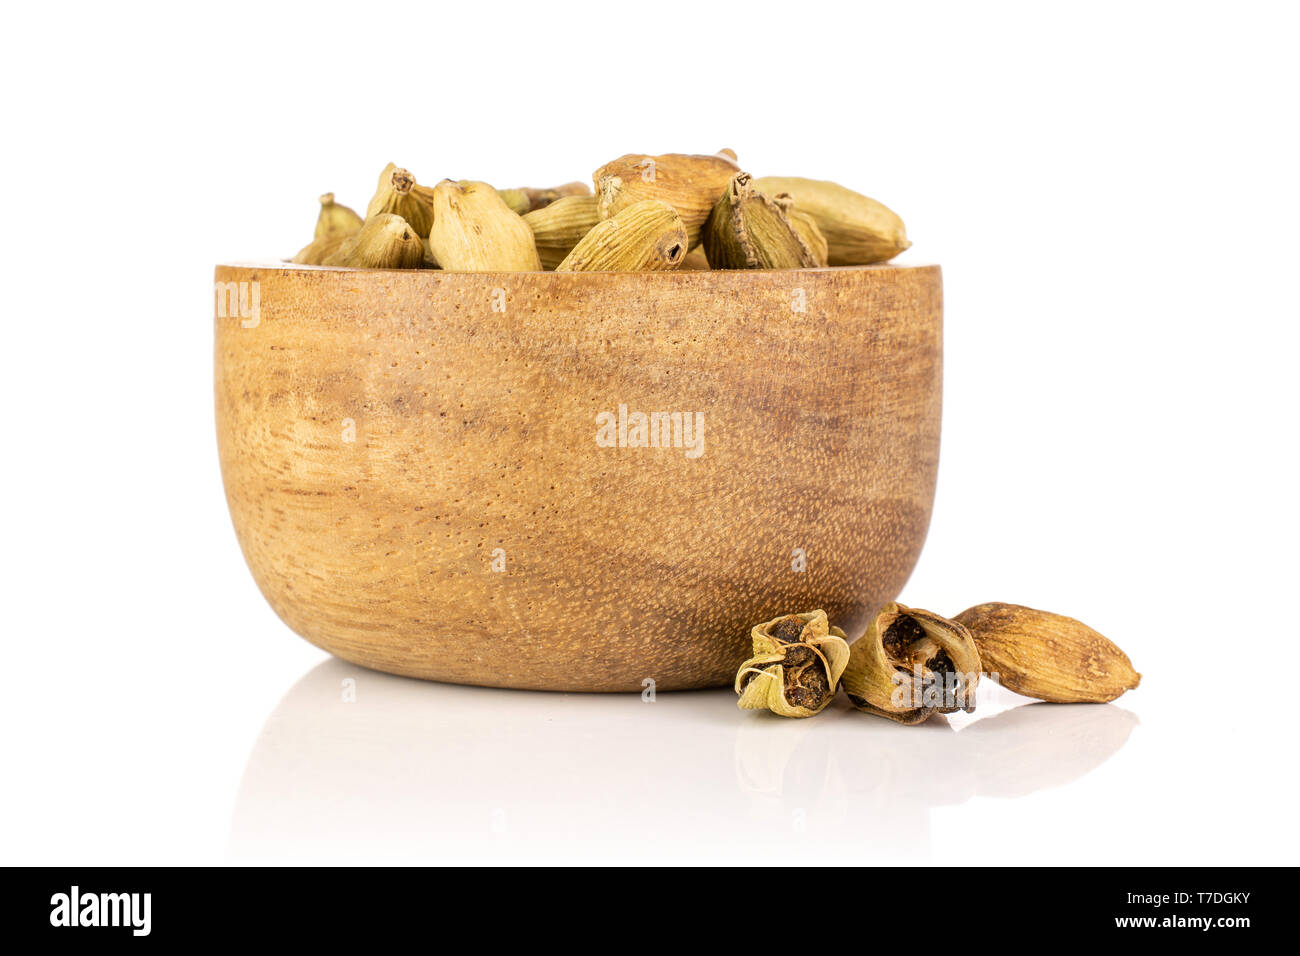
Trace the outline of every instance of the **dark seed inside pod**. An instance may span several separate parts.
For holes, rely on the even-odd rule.
[[[798,641],[807,622],[795,615],[790,615],[777,622],[770,630],[770,636],[780,641],[790,643]]]

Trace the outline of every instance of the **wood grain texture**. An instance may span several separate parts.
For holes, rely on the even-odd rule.
[[[459,683],[581,691],[639,691],[648,678],[661,690],[729,685],[749,650],[749,628],[783,613],[820,609],[855,638],[877,608],[896,597],[919,555],[928,525],[937,471],[941,382],[941,279],[938,267],[877,266],[793,271],[620,274],[368,272],[273,264],[217,267],[217,283],[258,283],[260,314],[256,323],[230,314],[215,318],[215,399],[220,458],[229,508],[246,560],[269,603],[297,634],[346,660],[388,672]],[[692,459],[680,448],[607,448],[596,444],[597,414],[630,410],[702,413],[705,453]],[[806,550],[806,571],[794,571],[795,548]],[[492,570],[497,548],[504,549],[505,572]]]

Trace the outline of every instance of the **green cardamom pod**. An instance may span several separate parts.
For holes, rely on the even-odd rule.
[[[606,220],[634,203],[650,199],[666,202],[677,211],[687,232],[688,249],[698,244],[701,230],[713,207],[738,169],[733,151],[724,150],[714,155],[665,154],[656,156],[628,154],[601,166],[593,175],[601,218]]]
[[[444,180],[433,188],[433,226],[429,236],[432,257],[443,270],[466,272],[508,271],[541,271],[542,267],[531,228],[490,185],[481,182]]]
[[[319,201],[321,206],[315,229],[314,241],[338,235],[346,236],[356,232],[363,226],[363,220],[355,211],[348,207],[336,203],[332,192],[321,195]]]
[[[344,239],[334,251],[322,259],[321,265],[369,269],[419,269],[424,262],[424,245],[414,229],[401,217],[394,214],[380,213],[367,219],[359,232]]]
[[[820,264],[814,252],[787,216],[782,204],[753,188],[751,175],[741,172],[732,177],[726,190],[716,203],[705,225],[702,236],[706,255],[711,267],[723,269],[788,269],[814,267]]]
[[[979,652],[969,631],[961,624],[927,611],[890,603],[875,616],[865,634],[851,645],[849,660],[842,677],[842,686],[856,708],[905,724],[921,723],[935,712],[949,713],[959,709],[973,712],[981,668]]]
[[[626,207],[612,217],[601,221],[590,229],[557,267],[555,271],[663,271],[678,268],[687,252],[687,234],[681,218],[672,206],[659,200],[645,200]]]
[[[828,244],[828,264],[832,266],[867,264],[889,260],[910,246],[902,220],[890,209],[877,201],[832,182],[792,177],[763,177],[755,180],[754,185],[759,191],[773,195],[785,193],[791,196],[797,208],[813,218]]]
[[[544,267],[548,269],[555,269],[586,234],[600,222],[596,197],[588,195],[563,197],[524,215],[523,219],[533,231],[538,254]]]
[[[380,175],[376,191],[367,208],[366,220],[382,213],[400,215],[421,238],[428,237],[433,221],[432,191],[426,187],[418,185],[414,176],[407,170],[389,163]]]
[[[752,656],[742,664],[737,674],[734,688],[739,697],[738,706],[742,709],[766,709],[785,717],[808,717],[817,714],[831,702],[849,658],[849,648],[843,631],[829,624],[824,610],[785,615],[756,626],[751,630]]]

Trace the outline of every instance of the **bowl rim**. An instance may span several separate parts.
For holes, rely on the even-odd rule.
[[[903,263],[887,262],[859,265],[790,269],[728,270],[724,269],[647,271],[606,271],[556,272],[552,270],[469,272],[434,269],[366,269],[298,264],[276,259],[223,260],[215,265],[216,269],[252,269],[282,273],[311,273],[388,276],[398,275],[443,277],[447,276],[470,277],[503,276],[556,277],[561,281],[568,281],[567,277],[600,276],[633,276],[652,281],[680,281],[682,277],[717,276],[832,274],[876,272],[940,270],[940,265],[932,262]]]

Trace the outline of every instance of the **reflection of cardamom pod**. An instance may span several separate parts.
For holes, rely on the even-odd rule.
[[[443,270],[466,272],[501,271],[540,271],[542,267],[531,230],[521,217],[510,209],[494,188],[482,182],[443,180],[433,190],[433,227],[429,237],[432,256]]]
[[[314,235],[314,241],[332,236],[341,235],[346,236],[356,232],[363,226],[363,220],[353,209],[334,202],[334,193],[326,193],[320,196],[320,209]]]
[[[652,199],[666,202],[678,212],[687,231],[688,248],[698,244],[701,230],[713,207],[725,191],[732,177],[738,170],[734,153],[728,151],[713,155],[666,154],[657,156],[627,154],[602,166],[593,175],[601,219],[607,219],[636,202]]]
[[[735,690],[740,696],[738,706],[742,709],[767,709],[785,717],[810,717],[824,709],[833,699],[841,675],[849,658],[849,650],[843,630],[829,625],[825,611],[818,610],[801,614],[785,615],[756,626],[751,631],[753,656],[742,665],[736,677]]]
[[[533,232],[538,253],[544,268],[555,269],[590,230],[598,224],[597,200],[593,195],[564,197],[522,216]]]
[[[662,271],[677,268],[686,254],[686,232],[679,214],[666,202],[647,200],[629,206],[590,229],[557,267],[555,271]]]
[[[878,613],[864,635],[851,645],[849,660],[842,679],[844,689],[855,707],[906,724],[919,724],[935,712],[974,711],[981,659],[969,631],[962,625],[929,612],[891,603]]]
[[[433,220],[432,190],[418,185],[413,175],[407,170],[389,163],[380,175],[376,191],[367,208],[366,220],[382,212],[402,216],[421,238],[429,236]]]
[[[382,213],[368,218],[359,232],[344,239],[333,252],[322,258],[321,265],[376,269],[418,269],[424,261],[424,245],[412,227],[400,216]]]
[[[790,177],[762,177],[754,181],[755,189],[773,195],[786,192],[792,197],[798,209],[813,218],[826,240],[829,248],[828,261],[830,266],[866,264],[888,260],[910,246],[902,220],[883,204],[832,182]]]
[[[710,266],[723,269],[787,269],[818,266],[815,254],[787,217],[785,208],[775,200],[756,191],[747,172],[734,175],[712,210],[702,233],[703,244]]]
[[[955,618],[969,630],[977,645],[984,671],[1014,692],[1050,702],[1107,702],[1138,686],[1141,678],[1124,652],[1105,637],[1073,618],[1011,604],[988,603],[969,608]]]

